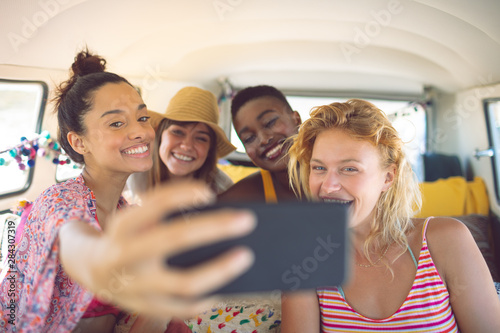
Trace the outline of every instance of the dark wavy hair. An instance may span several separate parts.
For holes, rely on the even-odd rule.
[[[124,82],[132,86],[126,79],[116,74],[105,71],[106,60],[99,56],[92,54],[87,48],[77,54],[71,67],[70,72],[70,78],[62,83],[57,87],[54,99],[55,105],[55,109],[58,119],[58,139],[62,147],[68,156],[74,161],[78,163],[84,163],[83,156],[75,151],[68,142],[67,136],[69,132],[74,132],[81,135],[85,134],[86,130],[83,120],[85,115],[93,106],[95,92],[101,87],[108,83],[117,83]]]

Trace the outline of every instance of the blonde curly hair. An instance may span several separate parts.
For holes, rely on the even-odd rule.
[[[290,185],[299,198],[307,197],[311,201],[311,193],[309,187],[310,161],[315,140],[320,133],[329,129],[341,129],[356,139],[369,141],[379,150],[383,169],[392,165],[396,168],[394,181],[391,187],[381,194],[375,209],[375,218],[371,225],[371,231],[364,245],[364,255],[370,260],[369,250],[372,246],[380,248],[386,247],[394,242],[402,246],[402,254],[408,247],[407,234],[413,228],[412,217],[421,207],[421,194],[416,177],[403,151],[404,144],[384,112],[371,103],[360,99],[351,99],[344,103],[334,103],[313,108],[311,112],[311,117],[302,124],[297,135],[292,138],[293,142],[289,150],[289,173]]]

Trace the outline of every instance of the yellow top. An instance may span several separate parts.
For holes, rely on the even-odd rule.
[[[261,174],[263,183],[265,198],[266,203],[276,203],[278,202],[271,174],[268,170],[260,169]]]

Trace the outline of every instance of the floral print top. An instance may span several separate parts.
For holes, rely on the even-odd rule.
[[[17,230],[22,233],[19,243],[12,246],[9,250],[9,254],[13,254],[15,262],[7,260],[7,267],[3,267],[0,279],[0,332],[67,332],[73,330],[93,298],[93,294],[72,280],[64,271],[59,260],[59,247],[58,234],[61,226],[73,220],[80,220],[88,223],[96,229],[101,230],[96,217],[96,202],[94,194],[85,184],[82,175],[52,186],[43,192],[34,202],[23,230]],[[121,197],[117,208],[126,206],[127,202]]]

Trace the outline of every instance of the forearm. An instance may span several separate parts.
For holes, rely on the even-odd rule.
[[[173,219],[167,223],[163,223],[166,213],[192,205],[195,199],[199,205],[200,197],[192,195],[199,192],[208,204],[213,195],[205,185],[197,183],[180,183],[166,187],[161,187],[147,196],[142,205],[121,210],[112,216],[107,222],[105,231],[99,232],[83,222],[75,221],[67,222],[58,233],[60,247],[59,258],[67,274],[78,283],[98,297],[106,295],[103,301],[117,305],[121,308],[160,318],[168,316],[191,316],[206,309],[213,301],[202,296],[235,278],[252,264],[252,253],[245,249],[240,249],[223,254],[206,265],[199,265],[189,270],[175,270],[165,266],[165,258],[169,256],[196,246],[243,235],[251,231],[255,226],[254,215],[247,213],[227,210],[196,215],[187,223],[181,218]]]
[[[59,243],[60,247],[59,258],[66,273],[74,280],[86,288],[92,289],[94,282],[92,264],[95,264],[99,247],[99,240],[102,234],[89,225],[79,221],[71,221],[62,226],[59,232]]]

